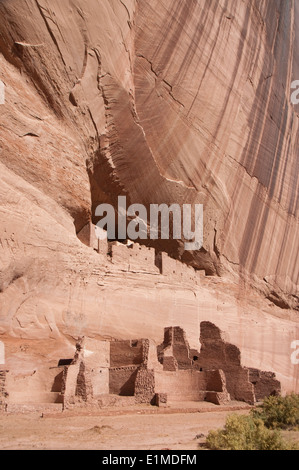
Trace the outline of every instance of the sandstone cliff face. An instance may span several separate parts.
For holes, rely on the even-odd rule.
[[[258,314],[258,301],[247,304],[242,281],[247,280],[279,306],[298,308],[298,190],[298,111],[290,102],[291,83],[299,70],[295,50],[295,31],[299,16],[292,0],[214,0],[165,0],[64,0],[5,0],[0,3],[0,79],[6,84],[6,104],[0,106],[1,177],[0,194],[0,239],[1,243],[0,294],[1,333],[28,338],[63,338],[88,332],[119,337],[142,336],[145,329],[150,329],[155,340],[162,327],[176,323],[185,328],[196,342],[199,321],[218,316],[223,330],[235,325],[232,342],[245,348],[251,366],[281,372],[290,389],[296,387],[297,375],[289,359],[289,342],[299,338],[292,315],[283,321],[279,312],[261,301],[263,313]],[[128,279],[120,273],[103,276],[105,261],[78,241],[76,234],[94,215],[96,204],[103,202],[116,203],[118,194],[126,194],[130,203],[204,203],[204,248],[198,253],[185,253],[180,245],[170,244],[158,246],[184,261],[211,274],[231,275],[237,284],[229,285],[228,315],[221,316],[222,302],[209,283],[201,289],[178,287],[174,299],[172,282],[162,284],[143,277]],[[277,338],[282,330],[285,336],[281,355],[275,355]],[[276,317],[266,315],[275,311]]]

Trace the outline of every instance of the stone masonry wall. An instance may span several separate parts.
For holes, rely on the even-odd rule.
[[[110,368],[109,373],[109,393],[111,394],[123,396],[134,396],[135,392],[135,383],[137,375],[139,368],[138,366],[127,366],[129,367]]]
[[[179,370],[174,372],[164,371],[155,373],[155,389],[156,393],[165,393],[168,397],[168,401],[203,401],[205,396],[206,384],[206,376],[203,372],[188,370]]]
[[[155,396],[155,370],[149,370],[143,366],[142,368],[138,370],[135,383],[135,395],[136,403],[152,403]]]
[[[272,395],[276,396],[281,394],[281,384],[276,378],[275,374],[271,372],[266,372],[251,368],[249,371],[249,381],[253,384],[254,388],[255,396],[257,401],[260,401],[269,396]]]
[[[205,275],[205,271],[197,271],[193,268],[179,261],[169,257],[167,253],[163,252],[156,253],[155,249],[144,246],[133,242],[126,244],[118,242],[108,242],[107,238],[103,240],[98,239],[96,233],[98,230],[96,226],[89,222],[77,235],[81,242],[90,247],[102,255],[106,256],[110,253],[110,261],[122,271],[140,273],[146,273],[166,276],[170,276],[177,281],[187,282],[191,282],[195,285],[200,284],[201,277]]]
[[[5,384],[6,380],[6,371],[4,370],[0,370],[0,411],[1,411],[5,410],[8,393],[7,393]]]
[[[199,351],[191,350],[184,331],[181,327],[177,327],[164,328],[164,340],[162,344],[158,346],[158,354],[159,360],[163,365],[164,370],[172,371],[173,370],[180,369],[186,370],[194,368],[194,355],[199,356]]]
[[[200,335],[201,348],[197,366],[203,370],[216,369],[223,369],[226,379],[227,389],[232,399],[253,403],[255,402],[254,388],[249,379],[249,371],[241,366],[241,357],[240,350],[235,346],[224,341],[222,337],[221,332],[216,326],[209,322],[202,322],[201,325],[201,337]]]
[[[141,365],[143,361],[143,344],[141,340],[131,340],[127,341],[112,341],[110,345],[110,367],[121,367],[135,365]]]

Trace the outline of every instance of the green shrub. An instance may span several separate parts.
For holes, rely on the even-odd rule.
[[[223,430],[215,431],[211,431],[208,436],[206,442],[206,446],[212,450],[296,450],[295,445],[289,443],[283,439],[279,431],[275,430],[270,430],[266,428],[262,420],[251,416],[230,415],[227,419],[225,427]]]
[[[272,396],[264,400],[263,405],[255,410],[252,411],[252,415],[254,418],[258,418],[262,420],[267,428],[274,429],[290,429],[299,430],[299,395],[292,394],[285,397],[276,397]]]

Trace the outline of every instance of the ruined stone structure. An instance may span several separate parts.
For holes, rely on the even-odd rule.
[[[298,314],[299,304],[299,186],[298,182],[299,108],[291,103],[291,81],[299,79],[298,52],[299,0],[168,0],[10,0],[0,2],[0,79],[5,85],[5,104],[0,107],[0,339],[5,345],[5,388],[9,394],[8,405],[47,403],[62,407],[61,400],[79,396],[83,403],[97,388],[101,401],[128,398],[110,394],[110,387],[120,394],[121,376],[132,392],[146,384],[151,396],[154,369],[156,402],[163,403],[172,383],[173,396],[180,397],[181,380],[197,398],[202,391],[223,393],[204,383],[209,370],[223,370],[220,378],[231,396],[248,400],[264,395],[274,380],[270,374],[253,370],[274,371],[285,392],[299,392],[299,367],[291,361],[291,344],[299,338]],[[204,242],[201,250],[185,251],[183,240],[151,240],[154,250],[136,245],[110,244],[95,238],[96,206],[109,203],[116,209],[119,195],[126,195],[128,204],[204,205]],[[185,331],[192,351],[189,356],[165,351],[163,363],[142,369],[143,362],[112,365],[95,361],[94,371],[87,377],[91,359],[86,357],[71,365],[56,365],[59,357],[74,357],[74,339],[95,337],[119,339],[148,338],[160,345],[165,327],[178,325]],[[204,320],[213,322],[229,335],[226,339],[202,338],[202,352],[198,346],[199,326]],[[183,339],[175,338],[173,349],[184,351]],[[194,268],[206,272],[204,280]],[[60,394],[64,379],[65,394]]]
[[[231,400],[242,401],[252,404],[272,394],[280,394],[280,383],[275,379],[275,374],[246,368],[241,365],[241,355],[239,349],[235,346],[226,342],[219,328],[209,322],[201,322],[201,348],[199,352],[190,348],[184,331],[179,327],[166,328],[163,343],[156,348],[155,344],[148,340],[100,342],[94,357],[88,356],[89,342],[79,342],[74,365],[65,368],[66,376],[66,383],[73,381],[73,404],[77,399],[86,401],[98,398],[99,394],[106,394],[135,397],[137,403],[165,404],[166,401],[208,401],[219,405],[227,403]],[[97,357],[98,351],[106,351],[104,371],[94,367],[103,364],[103,355],[100,362]],[[64,402],[68,402],[68,396],[64,394]],[[110,363],[107,353],[110,349]],[[99,380],[103,386],[99,388]]]
[[[103,232],[105,238],[100,240],[97,236],[98,228],[90,222],[77,234],[80,241],[101,255],[120,270],[125,272],[140,273],[144,273],[167,276],[177,281],[191,282],[195,285],[200,284],[200,278],[206,275],[204,270],[197,270],[177,260],[172,258],[166,253],[129,241],[125,243],[107,241],[107,233]]]
[[[157,347],[153,341],[146,339],[121,341],[114,340],[106,341],[82,337],[77,341],[75,354],[73,360],[60,360],[57,368],[37,370],[28,375],[17,376],[12,372],[1,372],[0,377],[0,404],[8,406],[8,411],[15,409],[14,404],[25,405],[36,403],[51,403],[68,408],[79,406],[100,406],[146,404],[165,406],[169,403],[194,401],[195,402],[205,401],[220,405],[227,404],[232,400],[245,402],[252,404],[272,394],[280,394],[280,384],[273,373],[242,367],[239,349],[225,341],[219,328],[208,322],[201,322],[200,352],[190,348],[185,332],[179,327],[164,328],[164,342]],[[23,387],[20,395],[20,382]],[[46,390],[48,383],[52,385]]]
[[[226,378],[227,387],[232,399],[245,401],[251,403],[270,395],[276,394],[280,394],[281,390],[280,384],[275,378],[275,374],[268,372],[263,372],[247,368],[241,366],[241,355],[240,351],[236,346],[226,342],[219,328],[210,322],[201,322],[201,334],[200,338],[201,346],[201,351],[198,360],[197,365],[204,370],[214,368],[216,369],[221,368]]]
[[[281,391],[281,384],[276,378],[275,374],[271,372],[266,372],[255,369],[249,368],[249,381],[253,384],[254,388],[254,394],[257,401],[263,400],[266,396],[271,395],[279,395]]]

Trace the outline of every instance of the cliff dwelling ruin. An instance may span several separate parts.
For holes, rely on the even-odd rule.
[[[165,328],[163,343],[157,346],[153,341],[146,339],[105,341],[84,337],[78,339],[74,359],[60,359],[57,366],[50,369],[40,368],[27,374],[14,371],[0,371],[0,401],[2,409],[7,411],[44,409],[47,405],[51,409],[55,407],[60,410],[78,407],[94,406],[98,407],[115,406],[125,406],[139,404],[165,406],[169,403],[198,402],[206,401],[218,405],[228,404],[232,401],[242,401],[252,405],[267,396],[280,394],[281,388],[273,373],[242,367],[240,350],[235,346],[226,342],[220,329],[210,322],[201,322],[200,351],[190,348],[184,330],[179,327]]]

